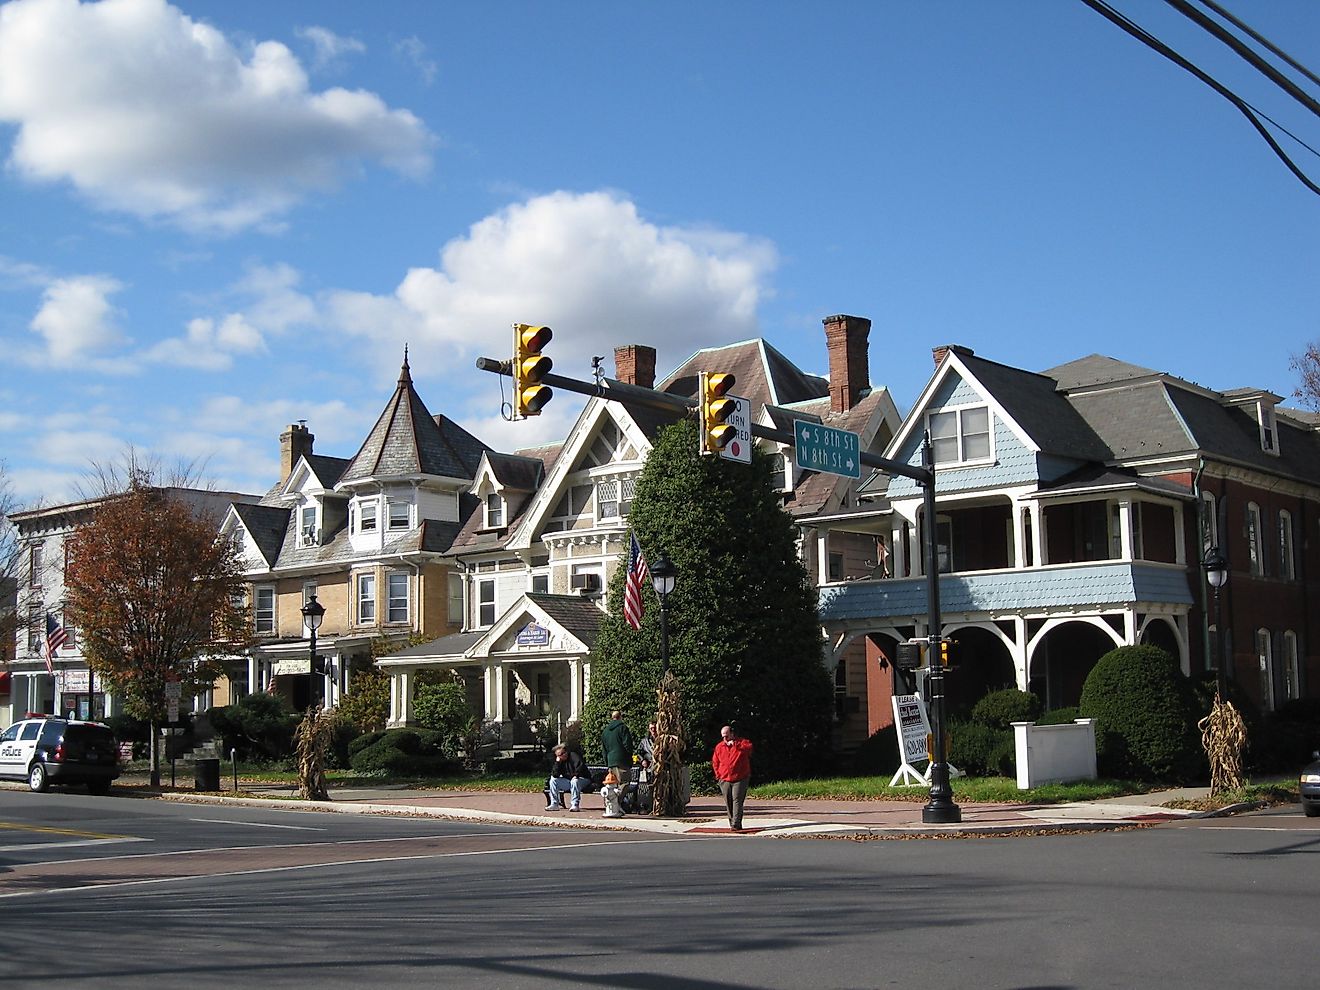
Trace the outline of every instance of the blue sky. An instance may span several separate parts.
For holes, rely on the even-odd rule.
[[[700,347],[763,336],[809,372],[826,371],[821,318],[847,312],[872,318],[871,373],[905,412],[930,376],[930,347],[956,341],[992,359],[1038,371],[1095,351],[1222,389],[1251,385],[1291,396],[1290,356],[1320,334],[1320,200],[1289,174],[1233,106],[1075,0],[658,3],[214,2],[11,0],[0,11],[0,458],[21,502],[65,500],[93,460],[114,461],[127,442],[164,460],[204,459],[220,486],[259,492],[275,480],[281,428],[306,418],[322,453],[351,456],[391,392],[406,342],[422,398],[501,450],[563,437],[580,404],[561,392],[537,421],[500,420],[501,380],[472,368],[476,355],[508,356],[511,322],[549,323],[557,373],[589,378],[591,356],[629,342],[655,345],[662,375]],[[1122,10],[1317,147],[1315,118],[1161,1],[1112,0]],[[1232,11],[1315,71],[1320,71],[1320,5],[1308,0],[1225,0]],[[1314,177],[1320,160],[1288,144]]]

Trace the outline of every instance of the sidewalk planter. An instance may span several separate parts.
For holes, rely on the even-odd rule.
[[[1030,722],[1012,722],[1015,738],[1017,778],[1017,785],[1020,790],[1027,790],[1042,784],[1097,778],[1095,719],[1076,719],[1073,724],[1039,726]]]

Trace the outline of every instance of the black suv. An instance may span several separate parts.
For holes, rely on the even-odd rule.
[[[112,781],[119,775],[117,742],[111,729],[104,724],[53,717],[37,717],[17,722],[0,734],[0,777],[27,781],[31,791],[45,792],[51,784],[85,784],[92,795],[108,793]]]

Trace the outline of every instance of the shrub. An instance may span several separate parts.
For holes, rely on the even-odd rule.
[[[390,693],[389,676],[382,671],[374,668],[353,674],[348,692],[339,703],[338,708],[341,718],[355,726],[362,732],[382,731],[388,721]]]
[[[690,790],[692,795],[709,795],[719,793],[719,788],[714,776],[714,772],[709,762],[704,761],[688,765],[690,780]]]
[[[899,762],[897,726],[892,725],[878,730],[856,748],[852,757],[852,772],[857,775],[873,776],[887,774],[891,775],[899,768]]]
[[[379,738],[360,748],[350,757],[350,766],[354,771],[400,777],[437,776],[452,772],[456,766],[444,755],[442,734],[430,730],[394,729],[380,734]]]
[[[975,724],[1007,730],[1013,722],[1031,722],[1036,720],[1041,710],[1041,703],[1038,697],[1034,694],[1016,689],[1005,689],[992,692],[981,698],[971,710],[970,721]]]
[[[949,761],[953,766],[970,776],[1015,776],[1015,743],[1013,730],[972,722],[955,722],[950,724],[948,731]]]
[[[350,741],[347,748],[348,754],[350,758],[355,755],[363,749],[377,742],[387,734],[383,729],[378,731],[372,731],[363,733]]]
[[[1204,759],[1197,727],[1197,706],[1189,679],[1183,676],[1174,658],[1160,648],[1145,645],[1120,647],[1102,656],[1085,680],[1079,706],[1081,716],[1096,718],[1098,764],[1102,776],[1151,780],[1188,781],[1204,774]]]
[[[451,753],[458,752],[475,716],[466,699],[466,690],[461,683],[452,680],[439,683],[430,683],[419,685],[414,696],[413,711],[417,724],[424,728],[438,732],[443,736],[445,749]]]
[[[291,755],[296,719],[283,698],[263,692],[246,695],[233,705],[209,709],[207,717],[214,732],[222,739],[225,753],[234,748],[241,760],[281,760]]]
[[[349,750],[352,742],[361,736],[360,730],[353,724],[345,719],[341,718],[336,721],[331,742],[331,746],[327,759],[327,768],[344,770],[350,768],[350,755]]]
[[[1044,713],[1036,719],[1036,725],[1046,726],[1050,725],[1071,724],[1077,719],[1083,717],[1079,713],[1079,709],[1074,706],[1055,709]]]

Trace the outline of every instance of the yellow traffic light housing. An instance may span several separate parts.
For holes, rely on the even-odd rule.
[[[699,377],[700,401],[700,430],[699,453],[704,454],[715,454],[723,450],[736,436],[737,429],[726,421],[737,411],[737,402],[725,396],[736,383],[733,374],[701,372]]]
[[[550,327],[521,324],[514,324],[514,354],[512,366],[514,396],[513,401],[514,420],[538,415],[553,396],[551,388],[540,383],[553,366],[552,359],[541,353],[543,348],[554,336]]]
[[[949,667],[950,655],[951,640],[946,638],[942,638],[939,643],[939,659],[941,667]]]

